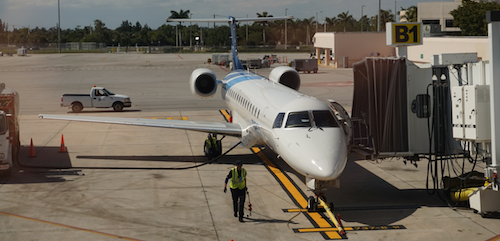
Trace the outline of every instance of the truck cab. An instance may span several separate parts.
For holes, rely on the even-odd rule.
[[[90,94],[64,94],[61,98],[61,107],[71,107],[74,113],[81,112],[83,108],[88,108],[92,107],[97,108],[108,108],[112,107],[116,111],[121,111],[125,107],[131,107],[132,104],[130,100],[130,97],[125,95],[115,94],[108,90],[102,87],[97,87],[95,86],[90,90]]]
[[[110,102],[113,101],[115,94],[101,87],[96,87],[92,88],[91,93],[92,103],[93,107],[102,108],[109,107],[113,104]]]

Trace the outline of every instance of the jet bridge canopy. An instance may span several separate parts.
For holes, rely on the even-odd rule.
[[[381,152],[409,152],[408,133],[406,67],[405,58],[380,58],[372,57],[356,63],[353,65],[354,79],[354,91],[352,113],[352,118],[360,120],[367,125],[369,134],[373,142],[373,150],[376,155]]]

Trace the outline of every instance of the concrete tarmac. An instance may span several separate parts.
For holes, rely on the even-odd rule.
[[[318,232],[318,228],[328,224],[325,215],[294,212],[300,205],[301,196],[306,197],[313,195],[305,186],[303,177],[292,170],[272,152],[265,148],[256,151],[238,146],[215,164],[184,170],[165,170],[197,165],[204,162],[203,149],[205,133],[167,129],[38,119],[38,114],[53,114],[118,117],[165,118],[225,122],[219,110],[227,108],[218,93],[213,99],[200,100],[191,94],[188,83],[191,72],[198,67],[211,68],[221,80],[226,73],[227,69],[205,63],[211,54],[53,54],[22,57],[0,57],[0,80],[20,93],[21,150],[19,158],[21,166],[16,167],[12,177],[0,177],[0,240],[295,240],[317,240],[334,239],[336,231]],[[417,167],[403,164],[401,160],[372,161],[362,160],[352,153],[347,167],[341,177],[341,189],[332,188],[324,194],[335,206],[335,213],[340,214],[344,227],[352,227],[344,237],[353,240],[487,240],[500,234],[500,219],[483,218],[468,208],[450,208],[435,195],[429,195],[426,190],[427,162],[422,160]],[[320,66],[318,74],[300,73],[302,80],[301,91],[322,100],[335,99],[350,112],[352,101],[352,69],[335,69]],[[74,114],[69,108],[59,106],[61,95],[67,93],[88,93],[93,85],[105,87],[115,93],[130,95],[133,105],[122,112],[114,112],[110,109],[84,109],[82,113]],[[253,210],[242,224],[233,216],[230,193],[223,193],[223,181],[236,160],[242,160],[248,172],[248,186]],[[237,138],[228,137],[223,140],[224,152],[238,143]],[[308,54],[277,54],[288,59],[307,58]],[[273,170],[284,174],[293,187],[285,185]],[[265,54],[240,54],[241,59],[261,57]],[[59,153],[62,134],[67,149],[67,153]],[[28,157],[32,138],[36,157]],[[272,69],[258,69],[257,73],[267,76]],[[265,158],[270,160],[276,168],[267,166]],[[296,188],[299,194],[291,195],[290,188]],[[313,228],[312,232],[301,232],[305,228]]]

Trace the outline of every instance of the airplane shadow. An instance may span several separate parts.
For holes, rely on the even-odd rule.
[[[429,195],[425,189],[399,189],[355,162],[359,160],[354,154],[350,154],[347,165],[340,178],[340,188],[330,188],[324,193],[327,203],[333,202],[334,206],[333,210],[335,214],[340,214],[342,220],[349,222],[356,222],[368,225],[388,225],[404,219],[412,214],[418,209],[422,207],[449,207],[435,195]],[[269,159],[283,171],[296,176],[305,184],[305,177],[294,170],[283,160],[276,158],[278,156],[271,150],[265,149],[264,152]]]
[[[71,166],[70,159],[68,153],[59,153],[60,147],[33,147],[36,152],[36,157],[29,157],[30,148],[26,146],[21,146],[18,157],[18,161],[14,163],[11,176],[1,175],[0,178],[0,183],[5,184],[19,184],[40,183],[63,182],[67,181],[63,176],[71,176],[82,175],[81,170],[75,169],[68,170]]]
[[[118,156],[114,155],[104,156],[95,155],[97,156],[84,155],[76,156],[76,158],[83,159],[87,159],[110,160],[108,161],[117,160],[133,161],[144,162],[144,161],[151,162],[181,162],[198,163],[210,161],[204,156],[166,156],[168,155],[160,156]],[[226,164],[233,165],[238,160],[242,161],[243,164],[262,164],[262,162],[256,162],[254,154],[240,154],[238,155],[227,155],[220,158],[211,164]]]
[[[97,113],[101,113],[118,112],[140,112],[143,110],[135,109],[125,109],[121,111],[116,111],[108,109],[109,110],[91,110],[87,111],[83,110],[81,112],[77,112],[69,111],[66,113],[78,114]]]

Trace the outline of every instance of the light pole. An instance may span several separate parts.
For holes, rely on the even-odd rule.
[[[248,21],[246,24],[246,42],[245,42],[248,47]],[[248,14],[247,13],[246,18],[248,18]]]
[[[285,18],[285,50],[287,49],[287,19]],[[286,7],[285,12],[285,16],[286,18],[287,14],[287,10],[288,10]]]
[[[378,14],[377,27],[377,32],[381,31],[380,30],[381,12],[381,0],[379,0]]]
[[[320,16],[322,20],[324,20],[323,16],[322,16],[322,11],[320,11]],[[326,29],[324,24],[324,29]],[[326,32],[326,30],[323,31]],[[318,20],[318,21],[320,21]],[[318,22],[319,23],[319,22]]]
[[[363,15],[364,17],[363,12],[363,7],[365,7],[365,5],[362,5],[361,12],[361,19],[360,17],[361,25],[361,31],[363,31]]]
[[[59,53],[61,53],[61,45],[60,30],[60,0],[58,0],[58,37]]]
[[[318,12],[316,12],[316,32],[315,33],[319,32],[318,31]]]
[[[190,49],[192,46],[192,26],[190,21]],[[194,14],[190,13],[190,19],[192,19],[192,15]]]

